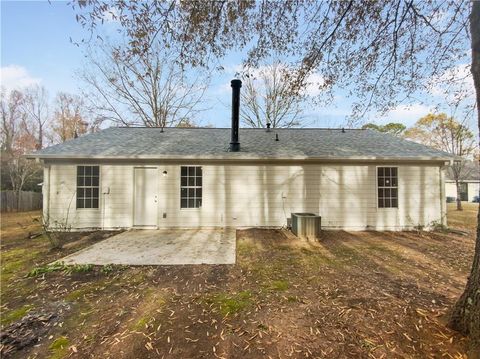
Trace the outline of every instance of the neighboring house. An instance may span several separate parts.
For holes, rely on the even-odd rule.
[[[111,128],[38,151],[28,157],[41,160],[44,165],[44,214],[50,225],[78,229],[87,229],[243,226],[285,226],[292,212],[312,212],[322,216],[322,228],[358,230],[400,230],[446,222],[446,208],[444,188],[444,170],[451,159],[449,155],[422,145],[370,130],[314,129],[238,129],[239,83],[233,80],[232,129],[207,128]]]
[[[463,171],[465,174],[460,181],[460,197],[461,201],[465,201],[472,202],[476,196],[480,196],[480,171],[478,161],[474,161],[470,162],[467,162],[465,170]],[[457,198],[457,194],[456,185],[454,180],[453,173],[449,167],[446,173],[446,181],[445,188],[446,196],[455,199]]]

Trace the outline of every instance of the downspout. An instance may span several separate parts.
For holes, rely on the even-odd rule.
[[[102,173],[103,166],[99,166],[99,173],[100,177],[99,184],[99,195],[103,196],[102,197],[100,202],[99,200],[99,205],[100,203],[102,207],[101,212],[101,229],[105,231],[105,212],[106,208],[105,207],[107,194],[109,194],[109,190],[107,191],[103,186],[103,179],[104,173]]]
[[[447,226],[447,215],[446,217],[447,211],[446,201],[445,190],[445,171],[450,162],[446,162],[445,164],[439,167],[439,174],[440,196],[440,200],[441,218],[441,222],[442,226]]]
[[[102,202],[101,200],[102,206],[102,211],[101,228],[103,230],[105,230],[105,194],[102,193]],[[103,193],[103,190],[102,191]]]
[[[43,216],[44,220],[47,219],[49,226],[50,218],[50,204],[51,186],[50,182],[51,176],[51,166],[44,163],[44,185],[46,181],[46,191],[43,191],[46,198],[44,200],[45,207],[43,211]]]

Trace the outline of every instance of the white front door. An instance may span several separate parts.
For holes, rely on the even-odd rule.
[[[157,226],[158,216],[158,172],[157,168],[149,167],[143,168],[134,168],[134,180],[135,184],[134,193],[134,225],[137,226],[149,226],[147,227]]]

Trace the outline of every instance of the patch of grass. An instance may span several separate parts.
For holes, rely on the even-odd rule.
[[[144,283],[147,279],[147,274],[144,269],[143,271],[141,268],[134,268],[133,271],[134,272],[130,271],[127,272],[125,277],[124,278],[125,282],[131,285],[138,285]]]
[[[149,324],[150,318],[148,317],[142,317],[134,324],[133,329],[137,331],[140,331],[146,329],[148,326],[148,322]]]
[[[287,300],[288,303],[293,303],[298,302],[298,297],[294,296],[288,296],[286,300]]]
[[[238,256],[247,256],[250,254],[251,254],[257,250],[257,246],[253,243],[248,241],[242,240],[237,242],[237,248],[236,248]]]
[[[8,242],[13,241],[20,239],[23,239],[30,233],[40,232],[41,228],[40,222],[41,212],[39,211],[31,211],[27,212],[6,212],[2,213],[1,219],[2,241],[5,240]]]
[[[164,307],[167,302],[166,298],[165,293],[160,293],[152,288],[147,288],[144,292],[144,298],[141,305],[139,307],[141,316],[130,326],[131,329],[137,331],[145,331],[156,319],[161,308]]]
[[[250,291],[246,290],[235,294],[219,293],[213,295],[206,299],[207,303],[211,303],[219,307],[220,311],[223,316],[234,314],[239,312],[251,305],[252,301],[252,295]]]
[[[66,317],[62,327],[64,329],[64,333],[70,333],[78,330],[81,328],[85,328],[86,325],[90,325],[95,324],[99,317],[96,313],[96,309],[98,309],[98,304],[85,300],[81,301],[77,301],[72,305],[71,314]]]
[[[31,257],[36,252],[32,252],[30,249],[22,248],[14,248],[16,249],[5,250],[7,251],[2,251],[2,261],[4,262],[8,262],[12,260],[18,260],[26,257]]]
[[[456,203],[447,203],[447,223],[449,227],[456,228],[464,230],[466,229],[472,231],[476,231],[476,220],[475,220],[479,205],[478,203],[470,203],[462,202],[463,211],[456,211]]]
[[[292,268],[298,268],[299,264],[298,258],[294,249],[290,252],[277,252],[273,249],[270,256],[258,258],[253,257],[253,258],[250,262],[243,261],[239,263],[244,270],[248,270],[255,276],[258,281],[263,282],[263,286],[268,287],[270,284],[271,280],[275,280],[288,277],[291,274]]]
[[[90,264],[85,264],[67,265],[62,262],[55,262],[55,263],[35,268],[30,271],[27,276],[30,277],[35,277],[47,273],[58,271],[62,271],[68,274],[75,273],[82,273],[89,272],[93,270],[94,266]]]
[[[30,264],[33,259],[37,257],[40,253],[40,251],[36,250],[21,248],[18,248],[9,250],[5,251],[2,251],[2,266],[1,271],[2,275],[2,279],[3,285],[10,280],[10,278],[14,276],[24,269]]]
[[[112,281],[105,277],[100,277],[96,280],[93,280],[85,283],[80,287],[70,292],[65,296],[65,300],[75,302],[79,301],[83,297],[90,294],[90,295],[97,294],[101,297],[103,290],[112,285]]]
[[[396,265],[387,265],[389,264],[385,265],[385,269],[393,275],[395,275],[399,276],[403,274],[405,274],[405,267],[401,267]]]
[[[318,269],[320,267],[327,266],[335,268],[339,268],[342,267],[342,263],[335,258],[331,258],[327,256],[319,250],[318,251],[310,250],[303,247],[300,251],[302,255],[301,259],[304,264],[312,268]]]
[[[273,280],[270,286],[270,289],[277,291],[284,291],[288,289],[289,287],[289,282],[285,280],[275,280],[274,282]]]
[[[25,263],[25,261],[21,259],[20,260],[8,261],[10,262],[4,264],[4,266],[2,266],[2,273],[3,275],[8,274],[12,274],[19,271],[23,266]]]
[[[405,260],[405,257],[403,256],[397,251],[393,249],[387,248],[386,246],[379,244],[368,244],[365,248],[370,251],[379,252],[384,255],[390,256],[400,263]]]
[[[22,318],[29,312],[33,309],[33,305],[24,305],[23,307],[13,310],[6,315],[2,316],[1,323],[1,324],[5,326],[14,322]]]
[[[65,296],[65,299],[68,301],[76,301],[82,297],[90,291],[90,288],[81,288],[83,289],[78,289],[71,292]]]
[[[365,260],[365,257],[361,255],[358,250],[356,250],[345,245],[338,245],[332,251],[335,256],[335,257],[344,262],[351,262],[356,263],[361,262]]]
[[[69,339],[67,337],[61,336],[53,341],[49,348],[51,352],[51,354],[50,359],[58,359],[62,358],[67,354],[70,343]]]
[[[251,264],[248,268],[254,276],[258,281],[263,282],[264,286],[268,286],[269,281],[280,273],[282,273],[282,268],[278,265],[277,261],[265,262],[256,262]]]
[[[389,271],[392,274],[399,275],[405,272],[405,263],[408,259],[399,252],[382,244],[373,243],[367,245],[363,247],[367,251],[373,256],[379,257],[383,263],[385,269]]]

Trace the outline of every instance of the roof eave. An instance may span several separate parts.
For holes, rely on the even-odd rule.
[[[233,161],[296,161],[356,161],[375,162],[380,161],[384,162],[389,161],[414,162],[420,161],[437,162],[451,162],[453,157],[418,156],[408,157],[394,156],[396,157],[382,156],[327,156],[317,157],[295,156],[288,157],[248,156],[244,156],[236,154],[232,156],[214,156],[210,155],[194,156],[164,155],[165,156],[151,155],[127,156],[110,156],[100,155],[96,156],[74,155],[42,154],[32,154],[24,155],[28,159],[53,160],[98,159],[96,160],[182,160],[210,160]]]

